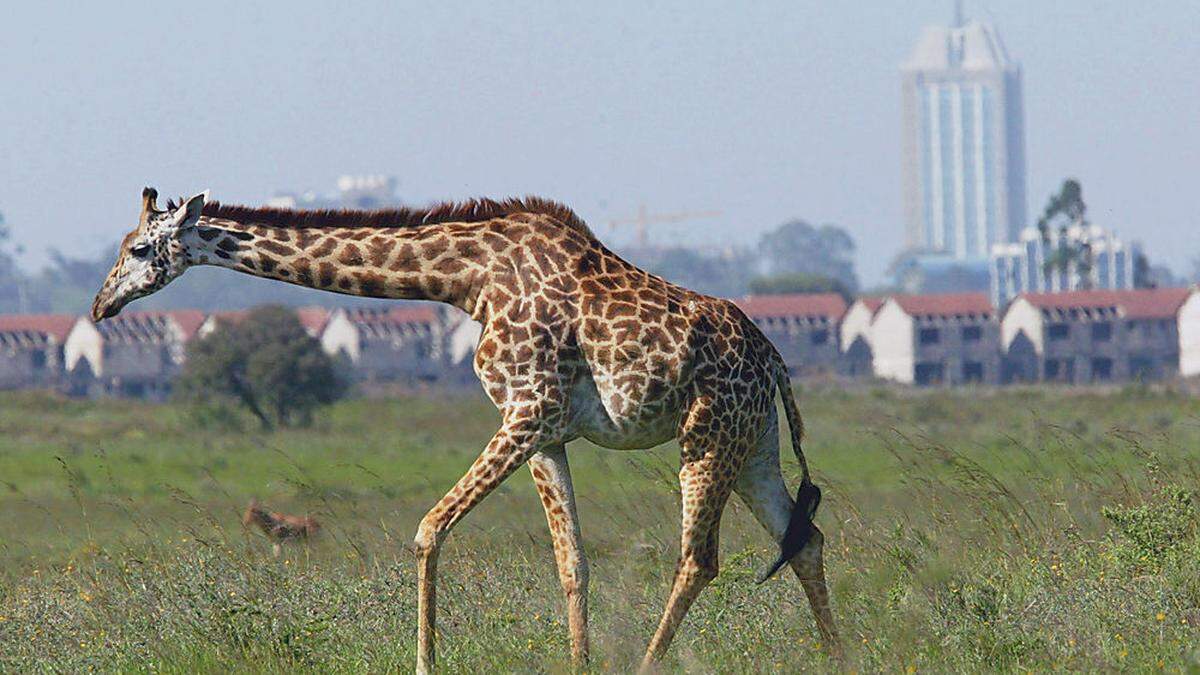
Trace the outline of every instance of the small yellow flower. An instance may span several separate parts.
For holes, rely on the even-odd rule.
[[[1156,620],[1160,622],[1164,621],[1166,617],[1164,613],[1159,611],[1156,615]]]
[[[912,664],[910,664],[906,669],[907,673],[911,674],[916,672],[916,666]]]
[[[1127,657],[1128,651],[1127,649],[1124,649],[1120,652],[1119,657],[1123,659]]]

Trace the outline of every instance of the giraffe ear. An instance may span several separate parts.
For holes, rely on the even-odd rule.
[[[174,226],[177,231],[182,231],[195,226],[200,218],[204,204],[208,199],[210,193],[209,189],[186,200],[178,207],[173,211]]]

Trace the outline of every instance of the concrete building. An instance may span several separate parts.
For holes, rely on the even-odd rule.
[[[992,384],[998,382],[1000,369],[999,324],[986,293],[950,294],[912,296],[902,295],[889,297],[878,310],[871,326],[871,342],[874,353],[874,372],[877,377],[915,385],[952,385],[972,383]]]
[[[1089,289],[1112,290],[1134,289],[1135,285],[1135,263],[1142,250],[1137,242],[1123,243],[1113,232],[1094,225],[1074,224],[1061,231],[1057,228],[1050,228],[1047,242],[1036,228],[1026,228],[1015,243],[993,245],[989,267],[992,300],[997,307],[1001,307],[1022,293],[1041,293]],[[1077,260],[1067,260],[1065,265],[1054,264],[1057,251],[1081,248],[1090,249],[1091,265],[1082,267]]]
[[[42,314],[38,315],[0,315],[0,389],[6,389],[54,386],[62,370],[62,358],[63,344],[75,320],[71,315]]]
[[[986,261],[993,245],[1013,241],[1026,224],[1026,188],[1021,67],[1009,55],[997,30],[990,25],[957,17],[953,26],[925,27],[909,59],[902,66],[903,181],[907,244],[911,250],[945,253],[956,259]]]
[[[858,378],[866,378],[874,375],[874,351],[872,345],[871,331],[874,319],[879,310],[885,302],[885,298],[861,297],[853,301],[842,318],[839,329],[840,335],[839,344],[841,352],[841,361],[839,372],[847,377]]]
[[[846,310],[846,302],[840,295],[832,293],[813,294],[752,295],[736,300],[737,304],[776,346],[788,367],[790,373],[795,376],[804,375],[831,374],[837,372],[840,353],[838,341],[838,324]]]
[[[280,192],[267,201],[267,205],[281,208],[326,209],[353,208],[371,209],[399,205],[400,201],[396,193],[398,182],[394,177],[382,175],[342,175],[337,180],[337,191],[332,194],[319,194],[313,191],[299,193],[287,192]]]
[[[97,325],[87,317],[77,318],[64,343],[63,359],[67,388],[77,394],[130,396],[162,399],[169,391],[171,379],[180,372],[185,356],[185,345],[197,332],[205,320],[205,314],[197,310],[124,312]]]
[[[1178,312],[1178,328],[1180,351],[1179,367],[1181,376],[1192,377],[1200,374],[1200,291],[1193,287]]]
[[[1114,291],[1096,290],[1022,294],[1011,303],[1002,321],[1002,346],[1005,356],[1004,382],[1045,381],[1072,384],[1100,383],[1135,379],[1152,380],[1163,379],[1181,371],[1181,309],[1193,293],[1192,289],[1171,288]],[[1188,338],[1192,339],[1195,323],[1188,323]],[[1193,304],[1189,309],[1189,318],[1195,310]]]
[[[335,344],[346,345],[339,348],[363,379],[374,381],[396,381],[409,383],[434,382],[440,378],[447,359],[445,354],[446,326],[442,309],[430,303],[406,303],[382,308],[355,308],[339,310],[330,320],[326,330],[330,337],[327,349]]]

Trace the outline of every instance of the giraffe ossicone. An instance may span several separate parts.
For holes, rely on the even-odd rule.
[[[138,224],[122,241],[119,256],[92,305],[95,321],[114,316],[129,302],[157,291],[194,265],[215,265],[251,275],[349,295],[439,301],[462,308],[483,325],[473,364],[486,393],[501,412],[502,425],[464,476],[422,519],[415,539],[418,568],[418,672],[434,667],[436,559],[447,534],[470,510],[520,467],[528,464],[545,511],[566,603],[574,659],[587,660],[587,569],[565,444],[580,437],[617,450],[650,448],[675,437],[681,448],[682,530],[680,556],[666,608],[643,660],[647,666],[664,654],[694,599],[717,573],[719,519],[729,496],[736,492],[775,541],[805,589],[825,644],[836,650],[837,643],[823,567],[822,534],[812,522],[815,489],[801,448],[802,426],[785,365],[770,341],[732,302],[695,293],[639,269],[607,249],[569,208],[545,199],[474,200],[419,209],[312,211],[223,205],[210,200],[207,192],[157,208],[157,191],[145,189]],[[793,501],[780,472],[776,393],[781,397],[793,449],[801,467],[800,503]]]

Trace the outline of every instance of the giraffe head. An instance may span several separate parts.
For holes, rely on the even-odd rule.
[[[118,257],[96,297],[92,307],[92,318],[97,321],[114,316],[129,302],[156,292],[184,272],[190,264],[182,235],[197,224],[208,195],[207,191],[194,196],[177,205],[169,204],[165,210],[156,205],[157,191],[148,187],[143,190],[141,212],[137,226],[125,236],[119,248]]]

